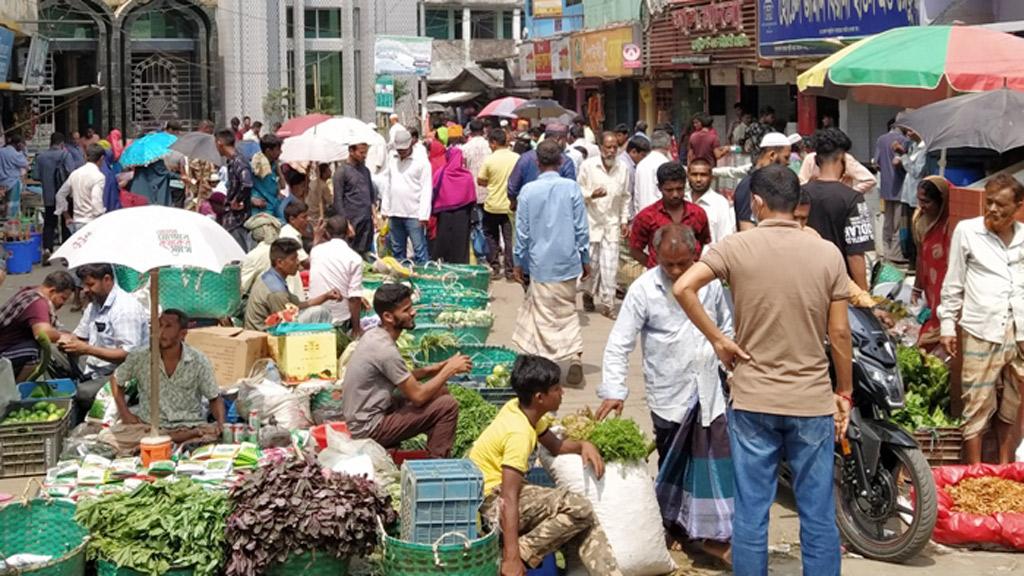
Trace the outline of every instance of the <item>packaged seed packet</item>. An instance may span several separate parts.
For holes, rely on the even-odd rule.
[[[152,476],[160,478],[172,475],[175,471],[175,465],[173,461],[165,460],[163,461],[156,461],[151,463],[147,469],[147,473]]]

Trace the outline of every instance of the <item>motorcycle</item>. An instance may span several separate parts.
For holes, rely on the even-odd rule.
[[[842,537],[850,549],[865,557],[886,562],[901,563],[915,557],[931,538],[937,515],[937,494],[929,464],[912,436],[889,419],[892,412],[904,407],[904,390],[897,363],[895,345],[871,310],[849,307],[849,317],[853,346],[853,402],[847,434],[835,447],[835,499],[837,524]],[[783,481],[792,486],[792,471],[783,463],[780,474]],[[830,368],[830,375],[835,383],[834,371]]]

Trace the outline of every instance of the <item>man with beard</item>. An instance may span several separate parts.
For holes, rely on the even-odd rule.
[[[374,309],[380,319],[380,326],[366,331],[356,344],[358,348],[346,370],[343,382],[342,412],[353,439],[370,438],[386,448],[395,448],[404,441],[420,434],[427,434],[427,449],[431,458],[448,458],[453,446],[458,415],[458,403],[448,392],[446,383],[452,376],[470,371],[471,361],[466,355],[458,354],[442,362],[410,371],[395,342],[403,331],[415,328],[415,311],[412,306],[412,290],[402,284],[385,284],[374,293]]]
[[[149,327],[149,315],[146,309],[133,297],[118,286],[115,281],[112,266],[108,264],[92,264],[77,268],[76,273],[81,282],[84,296],[90,301],[73,333],[63,333],[57,343],[59,351],[65,353],[54,355],[54,377],[70,377],[78,382],[76,397],[80,419],[88,412],[94,398],[109,376],[126,358],[131,351],[144,348],[148,345]]]
[[[630,204],[628,167],[617,160],[617,142],[614,133],[604,133],[602,140],[599,157],[588,158],[581,167],[579,182],[588,216],[590,236],[590,258],[598,264],[596,272],[584,284],[584,309],[592,312],[595,308],[595,297],[603,315],[612,319],[615,317],[614,302],[619,261],[620,237],[627,235]]]
[[[365,143],[354,143],[349,146],[349,155],[347,161],[340,164],[333,176],[334,212],[346,217],[356,233],[349,245],[363,257],[371,251],[374,236],[373,207],[379,199],[366,163],[369,146]]]
[[[704,209],[708,219],[712,243],[717,242],[736,232],[736,220],[733,208],[725,197],[712,189],[712,166],[705,158],[696,158],[687,165],[687,173],[689,188],[689,200]]]

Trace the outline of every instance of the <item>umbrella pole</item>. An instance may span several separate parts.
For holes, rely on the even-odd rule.
[[[160,356],[159,335],[160,331],[158,313],[159,289],[159,269],[150,269],[150,341],[151,363],[150,368],[151,372],[150,379],[150,412],[151,434],[154,438],[159,436],[160,411],[159,407],[160,365],[161,360]]]
[[[944,146],[940,152],[939,165],[939,176],[944,178],[946,169],[947,161],[947,150]]]

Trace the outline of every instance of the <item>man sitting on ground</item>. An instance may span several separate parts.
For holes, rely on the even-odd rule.
[[[22,288],[11,297],[0,309],[0,356],[11,361],[14,375],[19,383],[25,381],[42,357],[42,345],[39,341],[43,335],[52,343],[59,341],[60,335],[57,329],[57,320],[56,313],[73,294],[75,285],[73,277],[65,270],[51,272],[40,286]]]
[[[214,442],[219,436],[225,421],[225,406],[214,378],[212,366],[204,354],[184,343],[189,319],[180,310],[168,309],[159,317],[160,329],[159,341],[161,377],[160,384],[160,413],[159,434],[169,436],[176,445],[187,442]],[[100,440],[112,445],[121,453],[135,453],[142,438],[149,434],[151,369],[151,350],[147,348],[130,353],[111,379],[111,389],[121,421],[100,434]],[[125,388],[130,386],[137,391],[138,405],[129,408]],[[205,398],[216,422],[210,425],[203,404]]]
[[[547,415],[560,409],[563,394],[560,369],[554,362],[539,356],[523,355],[517,358],[511,374],[511,385],[518,397],[507,402],[496,417],[475,442],[468,458],[483,472],[485,496],[482,515],[501,528],[503,543],[502,576],[525,575],[526,567],[537,568],[545,557],[570,542],[580,550],[580,560],[591,575],[621,576],[616,560],[589,501],[583,496],[562,488],[547,488],[527,484],[524,479],[531,455],[539,442],[553,455],[580,454],[584,464],[592,467],[598,479],[604,475],[604,464],[596,448],[587,441],[562,440],[549,430]]]
[[[426,448],[432,458],[448,458],[453,446],[458,415],[458,403],[447,391],[446,384],[450,377],[470,371],[471,363],[467,356],[458,354],[443,362],[410,371],[395,344],[403,330],[415,329],[415,312],[412,307],[412,289],[400,284],[384,284],[375,292],[373,306],[381,322],[380,326],[369,330],[359,339],[358,348],[346,370],[343,382],[342,412],[353,438],[371,438],[386,448],[395,448],[403,441],[424,433],[428,436]]]
[[[271,244],[270,251],[271,269],[262,274],[252,287],[246,308],[244,325],[248,330],[266,331],[266,319],[273,314],[284,311],[289,304],[295,306],[300,312],[295,320],[300,323],[331,323],[331,313],[321,305],[328,301],[338,300],[342,297],[336,288],[309,300],[301,300],[289,290],[286,279],[298,272],[300,243],[294,239],[280,238]]]

